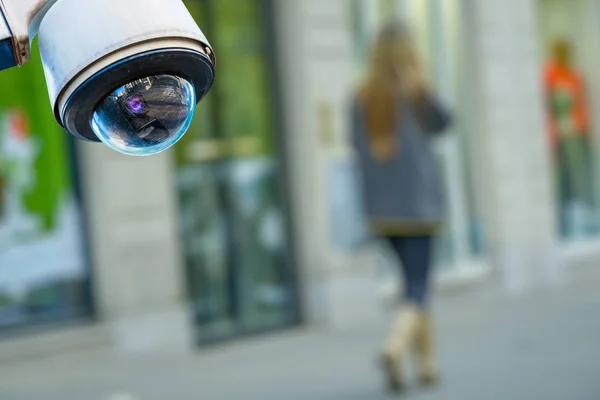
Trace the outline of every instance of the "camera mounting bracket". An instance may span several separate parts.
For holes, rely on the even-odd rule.
[[[31,53],[31,41],[37,33],[39,28],[40,22],[45,14],[57,0],[0,0],[0,10],[2,13],[2,18],[0,18],[0,41],[3,41],[5,46],[9,46],[12,54],[12,60],[7,60],[9,52],[3,53],[0,57],[0,69],[4,69],[16,65],[22,66],[29,61]]]

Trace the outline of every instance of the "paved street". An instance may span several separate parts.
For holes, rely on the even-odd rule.
[[[199,399],[372,400],[397,398],[384,392],[381,377],[375,363],[375,355],[386,324],[383,318],[380,323],[343,332],[328,332],[305,330],[286,332],[201,351],[197,356],[184,359],[155,359],[120,360],[108,352],[96,352],[35,361],[0,367],[0,400],[195,400]],[[416,400],[493,399],[545,399],[591,400],[600,399],[600,269],[585,268],[570,271],[563,285],[551,288],[540,288],[524,296],[509,299],[499,291],[488,288],[473,292],[441,297],[435,308],[439,318],[441,362],[444,370],[444,383],[438,390],[425,390],[411,386],[405,396]]]

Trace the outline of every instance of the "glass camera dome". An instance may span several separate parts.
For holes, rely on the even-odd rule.
[[[91,121],[92,129],[99,139],[109,147],[121,153],[128,155],[146,156],[156,154],[173,146],[187,131],[193,119],[196,103],[196,96],[194,86],[188,80],[172,75],[156,75],[133,81],[118,88],[101,101],[95,108]]]

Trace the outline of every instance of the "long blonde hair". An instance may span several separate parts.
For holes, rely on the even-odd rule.
[[[365,116],[372,155],[379,159],[386,159],[392,157],[397,146],[395,130],[398,119],[398,99],[405,94],[405,80],[410,79],[410,68],[414,67],[417,59],[416,52],[411,35],[406,26],[398,22],[393,22],[385,25],[378,34],[373,47],[370,69],[359,90],[359,101]]]

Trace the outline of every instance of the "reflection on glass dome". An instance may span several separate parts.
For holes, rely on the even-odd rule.
[[[113,149],[126,155],[150,155],[158,153],[171,147],[182,137],[189,127],[193,118],[196,101],[194,86],[188,81],[182,78],[170,75],[158,75],[136,80],[119,88],[106,97],[96,108],[92,116],[91,125],[94,132],[100,140]]]

